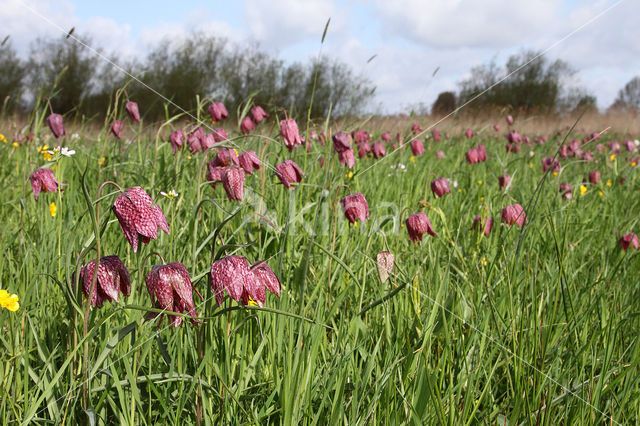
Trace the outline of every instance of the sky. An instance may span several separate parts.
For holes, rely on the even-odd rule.
[[[251,0],[221,1],[109,0],[0,0],[0,39],[9,34],[14,48],[22,55],[28,54],[31,44],[37,37],[56,39],[75,25],[77,33],[92,40],[92,45],[117,56],[123,63],[128,58],[145,55],[155,43],[167,37],[178,39],[194,31],[201,31],[240,43],[258,43],[262,49],[288,62],[305,61],[321,53],[333,57],[349,65],[354,72],[368,79],[378,88],[370,110],[385,113],[402,113],[419,104],[431,105],[439,93],[448,90],[457,91],[459,82],[468,76],[472,67],[493,61],[502,65],[510,55],[526,50],[544,51],[548,60],[563,59],[577,71],[569,84],[585,87],[596,98],[601,109],[608,107],[625,84],[640,73],[640,44],[638,40],[637,18],[640,14],[640,0],[368,0]],[[331,19],[325,42],[320,43],[327,19]]]

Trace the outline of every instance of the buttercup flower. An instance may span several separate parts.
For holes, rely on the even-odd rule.
[[[19,303],[19,297],[15,294],[10,294],[3,288],[0,292],[0,307],[4,308],[10,311],[10,312],[14,312],[18,310],[20,306]]]
[[[51,217],[55,217],[57,212],[57,207],[55,203],[56,202],[51,202],[49,208],[50,213]]]
[[[158,205],[154,203],[150,196],[147,194],[143,188],[136,186],[126,190],[116,198],[112,208],[118,220],[122,230],[126,238],[130,244],[134,252],[136,252],[140,241],[148,245],[150,239],[156,239],[158,234],[158,227],[169,235],[169,227],[164,214]]]
[[[353,224],[357,221],[366,221],[369,217],[369,209],[367,201],[362,193],[355,193],[343,197],[340,201],[343,212],[348,221]]]
[[[35,199],[37,200],[38,196],[41,191],[46,192],[57,192],[58,187],[61,186],[55,177],[51,169],[40,168],[42,169],[38,169],[31,174],[29,178],[31,183]]]
[[[193,286],[188,272],[182,263],[178,262],[174,262],[163,265],[155,265],[147,275],[145,279],[146,285],[154,307],[165,311],[179,313],[188,313],[192,318],[188,319],[194,324],[202,322],[196,319],[197,315],[193,298],[193,290],[202,298],[202,297]],[[167,315],[169,323],[175,327],[180,326],[183,321],[183,316]],[[146,318],[152,318],[163,314],[159,313],[151,313]]]
[[[131,291],[131,286],[129,272],[118,256],[112,255],[101,258],[99,263],[97,280],[95,289],[92,296],[91,291],[96,263],[96,259],[90,262],[80,270],[79,282],[82,286],[82,292],[87,297],[91,297],[90,304],[96,307],[101,307],[104,301],[108,301],[117,302],[121,292],[127,298]]]
[[[434,231],[430,222],[427,216],[424,212],[419,212],[408,217],[405,222],[409,236],[412,242],[415,243],[418,241],[422,241],[423,236],[426,232],[430,235],[435,237],[437,235]]]

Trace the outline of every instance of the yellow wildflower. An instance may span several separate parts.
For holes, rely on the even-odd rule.
[[[635,161],[631,163],[631,167],[636,167],[637,163]]]
[[[481,180],[479,180],[477,181],[478,185],[482,185],[483,181]]]
[[[354,221],[354,227],[356,227],[357,229],[358,223],[357,221],[356,221]]]
[[[604,192],[603,191],[599,191],[599,195],[602,196],[604,195]]]
[[[18,142],[15,142],[15,140],[12,144],[13,147],[16,148],[19,146]]]
[[[580,188],[580,195],[584,195],[586,193],[587,189],[588,188],[584,185],[580,185],[579,190]]]
[[[103,166],[107,165],[106,164],[106,157],[102,156],[102,158],[101,156],[98,162],[98,165]]]
[[[607,186],[610,187],[612,186],[612,182],[611,179],[608,179],[606,183]]]
[[[481,198],[480,196],[480,201],[483,201],[484,199],[483,195]]]
[[[409,159],[409,161],[415,163],[416,161],[415,156],[412,155]]]
[[[553,176],[556,177],[558,176],[558,172],[553,172]]]
[[[614,161],[615,157],[616,159],[616,154],[611,154],[609,158],[610,161]]]
[[[19,304],[19,297],[15,294],[9,294],[6,290],[2,289],[0,292],[0,306],[12,312],[18,311],[20,305]]]
[[[51,217],[55,217],[57,212],[57,207],[54,202],[51,202],[49,209]]]
[[[486,266],[488,263],[486,259],[486,257],[483,257],[480,262],[482,266]]]
[[[533,168],[533,163],[529,163],[529,168]]]
[[[4,135],[0,133],[0,141],[4,142],[2,143],[7,143],[7,141]]]

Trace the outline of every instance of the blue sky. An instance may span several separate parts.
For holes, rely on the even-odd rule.
[[[300,0],[178,1],[119,0],[107,1],[53,0],[0,0],[0,18],[4,25],[3,31],[11,35],[14,47],[26,54],[35,37],[59,37],[60,31],[32,12],[31,8],[64,28],[75,26],[80,34],[91,36],[93,43],[108,52],[118,52],[120,59],[145,54],[154,43],[165,37],[181,38],[194,29],[226,37],[236,43],[258,42],[261,48],[288,61],[304,61],[318,54],[324,24],[331,17],[331,24],[322,52],[349,64],[354,70],[370,79],[378,89],[371,110],[389,113],[406,112],[409,106],[421,103],[430,105],[441,91],[457,89],[457,83],[464,78],[472,67],[494,59],[500,64],[511,54],[524,49],[544,50],[606,10],[610,10],[547,53],[548,59],[562,58],[579,71],[569,83],[583,86],[598,98],[599,106],[605,108],[613,101],[618,90],[633,77],[640,74],[640,45],[637,41],[637,18],[640,14],[640,3],[636,0],[443,0],[371,0]],[[378,55],[370,64],[366,62],[372,55]],[[433,78],[432,73],[438,66],[440,71]]]

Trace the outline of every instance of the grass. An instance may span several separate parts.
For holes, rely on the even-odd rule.
[[[230,203],[219,185],[214,191],[204,180],[203,164],[214,154],[171,153],[167,137],[127,125],[124,142],[76,123],[79,139],[66,138],[61,144],[77,150],[77,155],[48,164],[35,147],[56,142],[41,128],[38,140],[18,147],[1,143],[1,287],[20,296],[19,312],[0,311],[2,367],[0,374],[0,416],[5,424],[48,423],[193,424],[265,424],[576,424],[635,423],[639,421],[638,251],[623,252],[617,242],[622,234],[638,231],[638,177],[628,154],[597,154],[595,163],[563,158],[559,176],[541,173],[541,158],[554,154],[561,139],[548,129],[530,134],[550,134],[549,143],[523,147],[521,154],[506,154],[504,137],[489,128],[470,141],[452,127],[452,137],[437,144],[428,141],[425,155],[413,158],[408,147],[379,160],[358,159],[352,176],[339,164],[331,146],[314,143],[309,154],[301,147],[289,153],[277,139],[274,123],[262,125],[265,138],[252,135],[232,139],[239,149],[255,149],[265,165],[246,180],[244,202]],[[284,285],[280,299],[268,293],[265,309],[239,306],[227,297],[219,309],[213,301],[208,277],[216,231],[227,246],[227,253],[267,262]],[[203,325],[174,328],[144,320],[151,306],[143,278],[157,258],[143,259],[155,251],[169,262],[183,262],[204,300],[195,299]],[[100,254],[120,256],[132,275],[132,295],[125,300],[89,310],[86,338],[82,328],[86,301],[72,284],[79,254],[81,266],[95,257],[94,227],[81,185],[85,183],[93,204],[100,206]],[[118,191],[107,186],[96,204],[98,186],[112,180],[123,188],[141,185],[163,209],[172,229],[133,253],[110,209]],[[55,165],[61,181],[70,185],[61,193],[42,193],[36,203],[27,176],[38,167]],[[339,208],[339,198],[362,191],[372,212],[369,220],[350,226]],[[426,212],[438,234],[414,245],[408,238],[403,219],[417,210]],[[296,189],[288,192],[275,178],[272,165],[290,157],[304,168],[306,176]],[[514,203],[523,204],[530,222],[522,229],[499,224],[501,208]],[[383,284],[378,277],[375,260],[381,250],[389,250],[396,259],[391,279]],[[428,189],[430,180],[443,176],[459,183],[450,194],[436,200]],[[488,162],[468,166],[463,153],[481,142],[487,146]],[[489,237],[469,229],[477,213],[497,219]],[[603,183],[590,185],[582,196],[577,189],[589,171],[600,169]],[[565,203],[557,190],[560,181],[573,184],[574,200]],[[500,191],[497,177],[505,172],[512,175],[512,188]],[[373,121],[365,126],[376,138],[389,127]],[[351,131],[356,125],[343,123],[325,130]],[[172,189],[180,195],[174,201],[159,195]],[[586,134],[601,128],[583,120]],[[49,203],[56,202],[57,216],[50,217]],[[434,155],[441,148],[447,155],[440,161]],[[603,140],[614,140],[618,135],[604,134]]]

